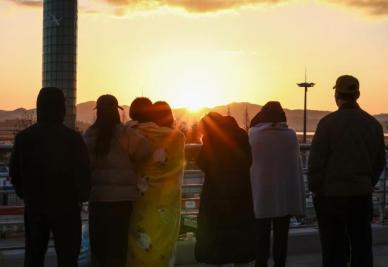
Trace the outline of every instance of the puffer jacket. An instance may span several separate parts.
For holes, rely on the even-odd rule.
[[[137,183],[137,175],[135,169],[135,162],[143,160],[147,158],[151,152],[151,147],[149,141],[137,131],[137,130],[120,124],[116,126],[114,136],[111,141],[110,149],[108,154],[102,158],[96,156],[94,152],[97,135],[97,130],[92,126],[84,133],[84,139],[88,149],[91,161],[92,176],[91,183],[91,189],[90,202],[105,202],[128,201],[132,201],[136,200],[138,196]]]

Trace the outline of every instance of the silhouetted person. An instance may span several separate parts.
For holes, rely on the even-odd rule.
[[[338,78],[334,87],[335,91],[335,99],[339,109],[323,118],[319,123],[313,139],[309,161],[309,188],[315,194],[314,202],[319,224],[323,259],[323,267],[346,267],[346,240],[348,234],[351,250],[351,267],[373,267],[371,224],[373,209],[371,195],[382,171],[385,163],[385,148],[383,130],[378,121],[359,107],[356,100],[360,97],[359,82],[355,77],[346,75]]]
[[[286,266],[288,235],[290,219],[291,216],[303,216],[305,213],[305,195],[303,173],[298,142],[296,134],[294,130],[288,128],[286,116],[279,102],[268,102],[257,115],[253,118],[249,132],[249,137],[252,150],[253,159],[251,171],[251,182],[255,216],[256,220],[257,246],[256,267],[268,267],[267,263],[270,255],[271,233],[271,227],[273,230],[273,258],[275,267],[282,267]]]
[[[185,152],[184,148],[185,140],[184,135],[178,130],[174,128],[174,118],[170,106],[165,102],[156,102],[150,111],[151,117],[151,122],[139,123],[136,128],[152,143],[152,156],[145,161],[135,164],[139,174],[138,188],[141,194],[140,198],[134,203],[130,226],[128,262],[128,266],[143,267],[169,267],[174,265],[176,246],[180,227],[181,209],[181,187],[185,158]]]
[[[203,135],[203,144],[197,160],[198,167],[205,173],[205,178],[202,192],[198,218],[197,239],[195,250],[195,257],[197,261],[210,266],[220,266],[224,264],[235,264],[235,266],[248,266],[255,258],[255,246],[254,223],[249,170],[251,165],[251,151],[247,133],[239,127],[235,119],[229,116],[225,117],[217,113],[211,112],[202,119],[200,123]]]
[[[84,133],[84,138],[87,145],[91,161],[92,171],[91,192],[89,204],[89,227],[92,262],[92,267],[122,267],[126,265],[127,258],[129,226],[133,202],[139,198],[137,187],[138,177],[135,171],[135,163],[144,160],[150,155],[150,143],[136,130],[121,124],[117,99],[111,95],[103,95],[97,99],[97,121]]]
[[[174,126],[175,120],[171,109],[168,103],[163,101],[158,101],[153,104],[152,109],[152,121],[161,127],[165,127],[174,128]]]
[[[149,122],[151,120],[151,116],[152,104],[151,100],[145,97],[136,97],[132,102],[130,106],[129,113],[130,118],[134,121],[141,123]]]
[[[17,134],[10,164],[10,175],[17,195],[25,201],[25,233],[26,237],[25,260],[25,267],[39,267],[44,266],[44,260],[51,231],[53,234],[59,267],[69,267],[76,266],[80,249],[81,235],[81,220],[80,211],[81,203],[89,200],[90,182],[89,158],[86,147],[79,133],[63,125],[65,113],[65,99],[62,91],[56,88],[42,88],[37,99],[37,123]]]

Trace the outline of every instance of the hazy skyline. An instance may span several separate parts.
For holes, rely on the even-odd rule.
[[[211,106],[240,101],[262,104],[269,100],[279,100],[287,108],[303,108],[303,89],[297,88],[296,83],[304,80],[304,71],[307,66],[309,79],[317,84],[309,93],[309,109],[335,110],[332,87],[338,75],[352,74],[358,77],[361,83],[361,105],[368,111],[374,114],[388,112],[388,48],[388,1],[347,0],[339,1],[323,1],[219,0],[157,0],[153,1],[113,0],[79,1],[78,103],[96,99],[100,94],[109,93],[117,96],[121,104],[129,104],[134,97],[144,94],[155,100],[166,100],[176,107]],[[34,108],[36,95],[41,86],[42,38],[42,11],[39,1],[2,0],[0,4],[0,109],[10,110],[19,107]]]

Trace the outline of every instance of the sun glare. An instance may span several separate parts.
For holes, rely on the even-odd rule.
[[[204,107],[199,104],[195,103],[192,105],[187,105],[187,107],[186,107],[189,112],[193,113],[197,113],[201,111]]]
[[[214,91],[214,87],[210,81],[195,81],[195,79],[187,79],[180,82],[182,83],[173,90],[178,93],[174,100],[176,106],[183,107],[189,111],[193,113],[197,113],[198,112],[205,107],[212,105],[212,101],[215,101],[213,96],[212,91]]]

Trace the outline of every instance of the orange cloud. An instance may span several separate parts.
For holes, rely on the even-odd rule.
[[[212,12],[235,8],[245,6],[259,4],[275,4],[281,2],[286,2],[286,0],[150,0],[104,0],[107,2],[115,6],[124,7],[152,7],[160,7],[165,6],[182,8],[189,12],[201,13],[208,12]]]
[[[100,0],[114,7],[114,13],[119,16],[124,15],[126,9],[137,8],[146,9],[150,9],[167,6],[181,8],[189,12],[198,13],[213,12],[246,6],[260,4],[274,4],[282,2],[292,2],[292,0]],[[323,2],[333,3],[366,10],[370,15],[388,15],[388,0],[319,0]],[[6,0],[18,5],[34,7],[41,7],[44,0]],[[85,1],[79,0],[80,5]]]
[[[9,1],[16,4],[25,6],[36,7],[42,7],[43,5],[43,1],[41,0],[7,0]]]
[[[335,1],[331,0],[331,1],[336,3],[340,3],[353,7],[365,9],[371,14],[374,15],[388,15],[388,0],[347,0]]]

